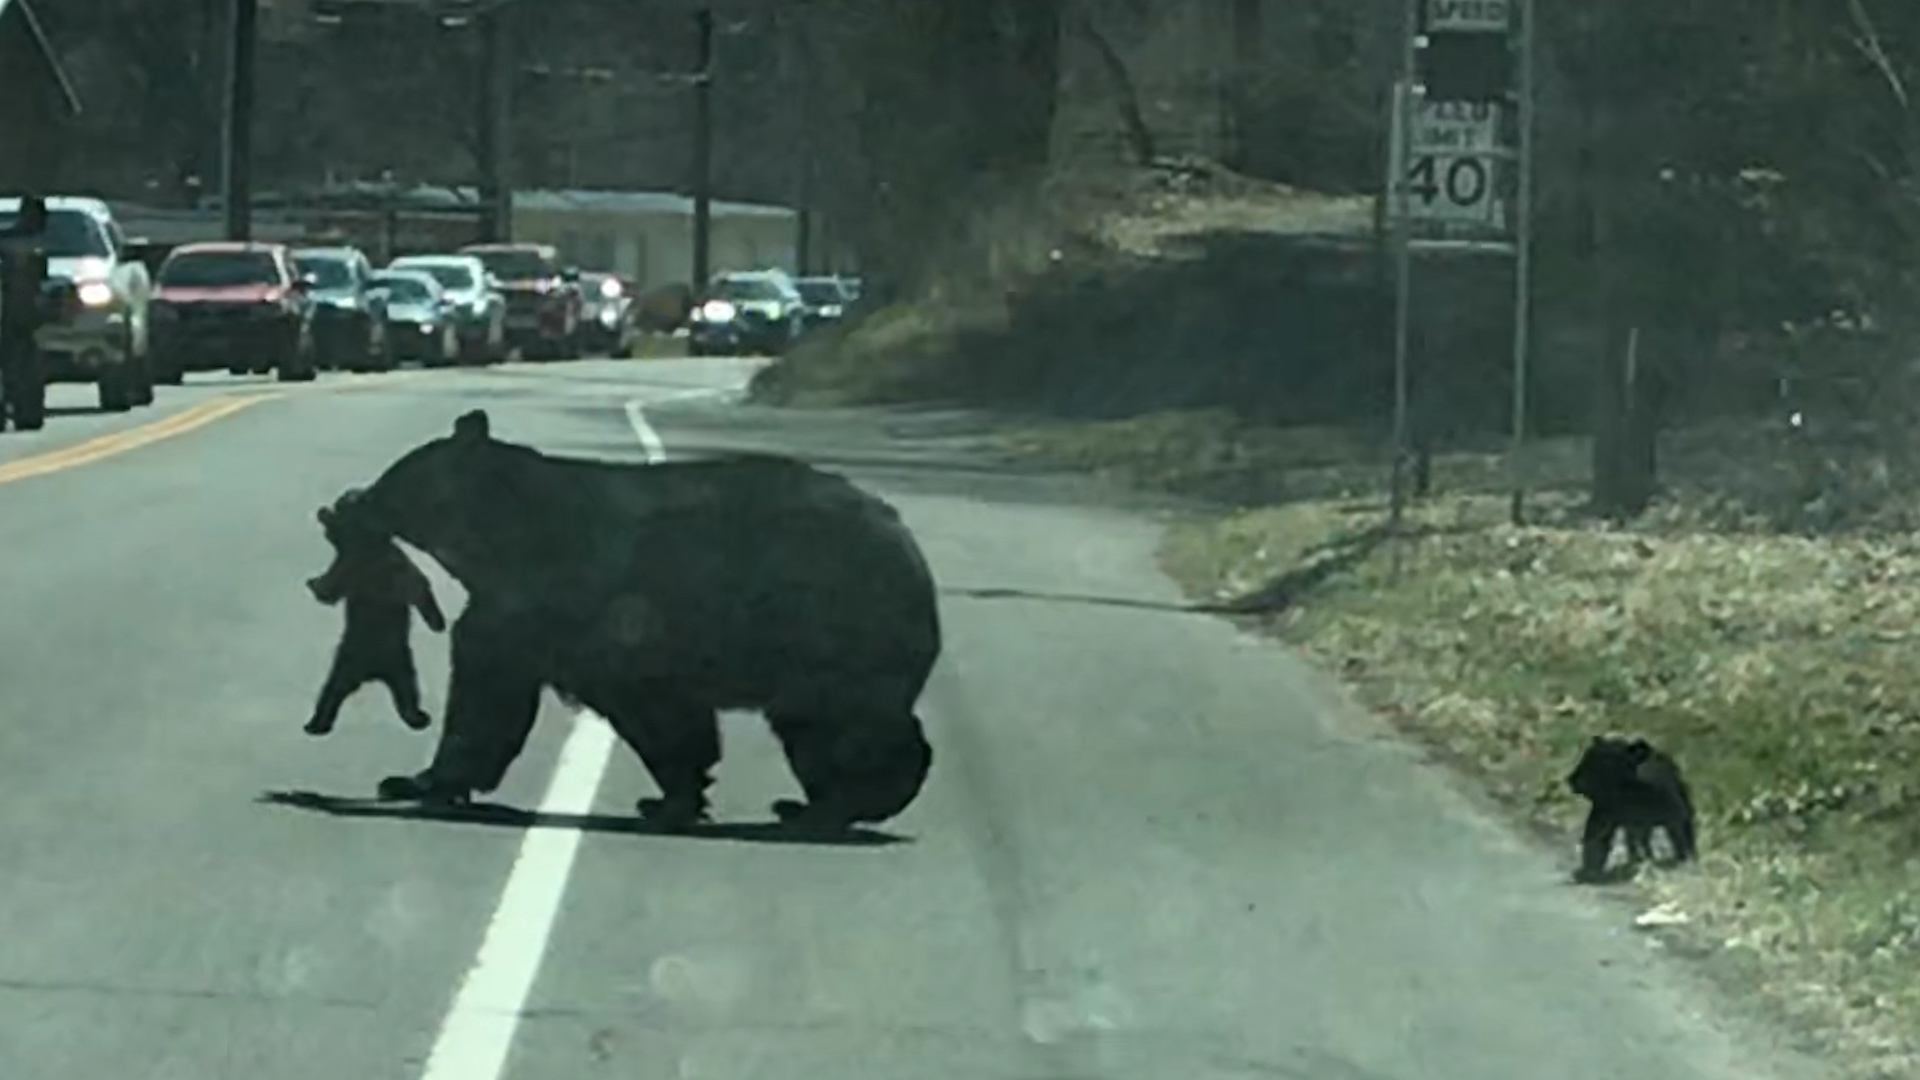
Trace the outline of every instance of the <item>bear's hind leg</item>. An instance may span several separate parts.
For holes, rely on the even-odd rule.
[[[636,809],[650,823],[666,829],[683,829],[708,819],[710,804],[706,794],[713,781],[712,774],[722,755],[716,709],[679,694],[652,689],[636,694],[631,706],[611,711],[607,719],[625,743],[636,752],[662,792],[660,797],[639,799]]]
[[[783,713],[768,715],[769,724],[781,744],[807,801],[784,799],[774,802],[771,810],[785,823],[811,831],[842,832],[857,824],[882,822],[900,814],[918,795],[931,768],[932,750],[918,718],[910,714],[900,720],[836,723]]]

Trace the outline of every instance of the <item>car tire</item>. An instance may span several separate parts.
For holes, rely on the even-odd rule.
[[[110,365],[100,373],[96,380],[99,406],[102,411],[119,413],[129,411],[136,403],[135,379],[131,364],[123,362]]]
[[[152,405],[155,399],[153,371],[149,356],[141,353],[137,347],[137,340],[130,326],[124,336],[121,351],[121,361],[128,373],[130,400],[133,407]]]
[[[4,396],[11,399],[6,408],[11,415],[13,427],[21,431],[36,431],[44,428],[46,417],[46,383],[44,369],[36,364],[26,364],[25,369],[10,373],[5,379]]]
[[[156,397],[156,384],[151,359],[147,357],[140,357],[135,364],[135,405],[140,406],[148,406],[154,404]]]
[[[318,361],[314,340],[302,329],[296,329],[294,340],[275,364],[270,366],[278,382],[308,382],[316,380],[318,375]]]

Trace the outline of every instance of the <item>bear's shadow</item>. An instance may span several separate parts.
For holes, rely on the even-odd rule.
[[[575,829],[584,832],[767,844],[852,847],[885,846],[912,842],[910,838],[878,830],[859,828],[832,835],[813,834],[778,822],[703,823],[684,829],[667,829],[652,825],[642,818],[595,814],[549,813],[478,801],[461,806],[429,805],[332,795],[302,790],[264,792],[254,801],[342,817],[430,821],[523,829],[542,828]]]

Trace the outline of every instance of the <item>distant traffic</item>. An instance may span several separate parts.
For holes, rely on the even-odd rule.
[[[282,382],[310,381],[326,371],[389,372],[409,363],[429,367],[635,356],[647,336],[683,340],[690,355],[779,354],[819,327],[834,324],[856,309],[862,291],[858,278],[794,276],[776,267],[721,271],[699,291],[673,284],[640,296],[635,282],[612,273],[569,266],[551,244],[481,242],[449,251],[402,254],[379,268],[362,248],[348,244],[305,246],[265,241],[207,241],[165,245],[127,237],[108,202],[93,197],[55,196],[45,199],[45,223],[34,234],[45,263],[41,312],[11,411],[16,428],[38,428],[44,421],[44,389],[48,383],[93,383],[103,412],[127,411],[154,402],[156,385],[179,385],[193,372],[269,375]],[[0,199],[0,232],[19,225],[21,199]]]

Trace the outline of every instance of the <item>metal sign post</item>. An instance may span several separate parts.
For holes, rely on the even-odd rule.
[[[1398,576],[1405,504],[1404,467],[1409,450],[1408,381],[1413,255],[1512,255],[1515,259],[1512,426],[1509,466],[1513,481],[1512,516],[1519,522],[1524,510],[1523,450],[1527,418],[1533,125],[1533,0],[1407,0],[1403,75],[1395,89],[1389,180],[1395,216],[1396,275],[1394,453],[1389,529],[1393,542],[1393,573]]]
[[[1395,311],[1393,373],[1393,415],[1388,532],[1391,580],[1397,581],[1401,572],[1406,470],[1409,453],[1409,354],[1410,350],[1412,210],[1408,172],[1411,117],[1417,107],[1419,90],[1414,81],[1420,0],[1405,0],[1405,17],[1402,77],[1394,84],[1391,132],[1389,194],[1392,200],[1394,221]]]
[[[1509,464],[1511,485],[1510,520],[1515,527],[1525,525],[1528,478],[1525,457],[1529,402],[1533,189],[1533,151],[1535,112],[1535,22],[1536,0],[1521,0],[1518,157],[1518,190],[1515,211],[1515,245],[1511,437]]]

